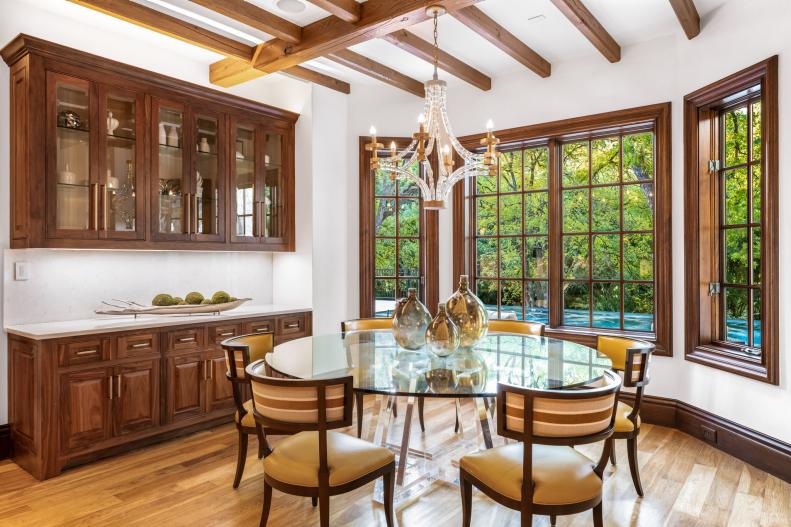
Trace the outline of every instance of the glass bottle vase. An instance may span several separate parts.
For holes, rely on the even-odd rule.
[[[392,322],[393,332],[393,336],[400,347],[410,350],[416,350],[422,348],[426,342],[426,331],[431,321],[431,316],[428,310],[417,298],[415,288],[409,288],[407,297],[399,300],[396,305]]]
[[[447,311],[449,316],[458,327],[460,335],[460,348],[470,348],[486,335],[488,327],[488,313],[482,301],[468,289],[468,275],[461,275],[458,289],[447,301]]]
[[[448,315],[445,303],[440,303],[438,307],[438,312],[436,316],[429,325],[425,335],[426,343],[428,350],[437,356],[441,357],[445,357],[450,355],[459,347],[460,339],[459,329]]]

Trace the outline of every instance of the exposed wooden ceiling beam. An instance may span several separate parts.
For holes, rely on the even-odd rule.
[[[249,2],[242,0],[191,0],[192,2],[232,19],[288,42],[295,43],[301,41],[302,30],[300,26],[280,17]]]
[[[551,67],[550,63],[475,6],[471,6],[451,13],[451,15],[519,62],[543,78],[551,75]]]
[[[694,4],[693,0],[669,0],[672,7],[688,39],[692,39],[700,33],[700,16]]]
[[[311,3],[323,9],[333,15],[347,22],[357,22],[360,18],[360,4],[353,0],[307,0]]]
[[[619,62],[621,53],[620,47],[618,44],[580,0],[550,0],[603,55],[611,62]]]
[[[350,94],[350,84],[344,81],[339,80],[314,70],[301,66],[294,66],[281,72],[285,75],[309,82],[315,83],[345,94]]]
[[[250,62],[232,58],[228,58],[214,63],[210,67],[210,82],[221,87],[229,87],[267,75],[266,73],[251,67]],[[350,85],[346,82],[302,66],[295,66],[279,72],[288,76],[302,80],[315,83],[346,94],[350,93]]]
[[[299,44],[290,44],[280,39],[273,39],[261,44],[253,66],[266,72],[275,72],[330,53],[344,49],[365,41],[382,36],[429,19],[424,9],[428,6],[437,3],[444,5],[449,11],[469,6],[481,0],[402,0],[368,0],[360,6],[360,21],[353,23],[346,22],[334,16],[327,17],[304,27],[302,32],[303,38]]]
[[[411,93],[419,97],[425,97],[424,84],[395,70],[377,62],[369,58],[350,50],[339,50],[326,55],[327,58],[345,66],[383,82]]]
[[[491,78],[444,51],[438,50],[438,62],[439,68],[483,90],[491,90]],[[434,48],[433,44],[420,38],[404,29],[385,35],[384,39],[417,57],[433,64],[434,56]]]
[[[215,52],[227,56],[247,61],[251,61],[254,55],[255,48],[248,45],[209,31],[201,27],[168,15],[128,0],[69,0],[72,2],[123,20]]]

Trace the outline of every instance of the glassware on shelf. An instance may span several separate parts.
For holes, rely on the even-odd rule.
[[[184,191],[182,184],[184,159],[179,144],[180,139],[179,132],[182,128],[183,120],[183,114],[181,110],[170,108],[164,106],[159,108],[159,143],[158,161],[159,193],[159,232],[166,234],[181,234],[185,232],[184,203]],[[165,137],[162,143],[162,134],[163,130]]]
[[[90,221],[91,215],[90,147],[89,126],[90,86],[75,79],[73,83],[65,78],[55,83],[55,113],[57,117],[57,125],[55,133],[56,165],[56,228],[66,230],[87,230],[92,227]]]
[[[195,198],[194,206],[196,207],[194,232],[198,234],[206,234],[213,235],[219,233],[219,192],[220,184],[219,161],[216,155],[218,140],[219,123],[217,118],[201,115],[197,115],[195,123],[196,130],[195,149],[199,152],[194,180]]]
[[[260,225],[255,224],[259,221],[257,210],[256,195],[255,138],[256,130],[251,126],[237,125],[235,131],[235,169],[234,173],[235,223],[235,234],[239,237],[252,237],[257,236]]]

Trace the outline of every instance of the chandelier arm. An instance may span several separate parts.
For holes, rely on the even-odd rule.
[[[437,194],[438,198],[443,200],[447,197],[446,193],[450,191],[455,184],[469,175],[477,176],[483,168],[473,165],[464,165],[452,173],[450,178],[443,182],[443,186],[437,188]]]
[[[399,179],[405,179],[414,183],[419,187],[420,192],[424,199],[428,199],[432,195],[432,191],[423,179],[411,172],[400,167],[390,170],[395,173]]]

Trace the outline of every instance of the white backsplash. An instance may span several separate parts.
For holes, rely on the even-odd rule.
[[[101,301],[117,298],[148,304],[157,293],[163,292],[180,296],[195,290],[207,295],[217,290],[224,290],[237,297],[252,297],[254,304],[272,304],[272,257],[271,253],[160,251],[63,250],[39,249],[12,250],[5,249],[4,254],[3,292],[4,324],[16,324],[78,319],[94,316],[94,310],[101,307]],[[30,278],[26,281],[14,281],[14,262],[27,261]]]

